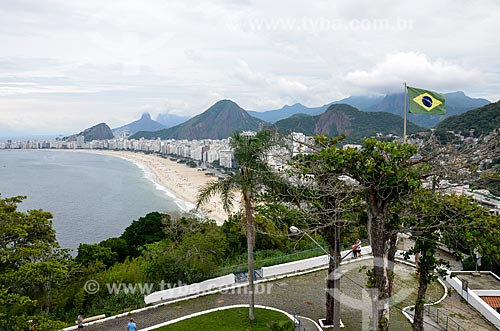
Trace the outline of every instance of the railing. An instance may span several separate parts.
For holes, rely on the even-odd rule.
[[[255,270],[266,266],[271,266],[284,263],[296,261],[313,257],[319,256],[324,254],[322,250],[318,248],[314,248],[306,250],[279,256],[263,259],[260,260],[256,258],[255,263]],[[212,278],[230,273],[234,273],[235,275],[239,273],[246,272],[248,265],[245,261],[245,263],[238,264],[226,267],[219,269],[209,277]]]
[[[235,282],[238,283],[244,282],[248,281],[248,272],[241,272],[237,273],[234,273],[235,278]],[[254,270],[254,280],[258,280],[263,278],[262,275],[262,269],[256,269],[258,270]]]
[[[438,308],[434,308],[436,307],[430,305],[426,305],[425,307],[424,305],[424,312],[447,331],[465,331],[465,329],[459,325],[459,324]]]

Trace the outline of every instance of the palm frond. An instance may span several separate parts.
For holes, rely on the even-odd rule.
[[[223,204],[223,208],[228,214],[231,210],[233,205],[234,191],[236,187],[235,178],[232,176],[228,178],[223,180],[217,180],[211,181],[201,187],[198,193],[196,201],[196,209],[198,209],[209,201],[211,197],[218,195],[220,196]]]

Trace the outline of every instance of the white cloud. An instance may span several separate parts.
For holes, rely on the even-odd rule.
[[[236,78],[249,85],[251,85],[268,90],[272,90],[276,95],[277,97],[285,95],[286,96],[302,95],[307,93],[308,87],[304,84],[296,80],[291,79],[284,76],[278,77],[274,75],[257,72],[252,71],[249,65],[245,61],[240,61],[237,69],[234,74]]]
[[[412,52],[399,52],[388,54],[383,60],[375,64],[371,70],[357,70],[347,73],[344,78],[347,83],[365,93],[387,93],[401,91],[403,82],[407,82],[409,85],[437,89],[443,91],[453,91],[457,89],[462,89],[484,83],[484,76],[480,71],[473,69],[466,69],[458,65],[439,59],[432,61],[424,54]]]
[[[464,90],[468,95],[496,100],[500,99],[500,43],[498,45],[500,5],[497,0],[474,2],[463,0],[421,1],[417,8],[414,3],[386,1],[374,3],[358,0],[343,2],[321,0],[310,2],[299,0],[248,0],[244,1],[215,0],[193,3],[177,0],[109,0],[65,1],[3,0],[0,9],[0,83],[0,123],[28,129],[28,123],[37,123],[48,131],[77,131],[101,121],[115,127],[136,119],[146,108],[156,112],[168,111],[176,114],[197,115],[221,98],[231,98],[246,109],[265,110],[299,102],[311,106],[321,105],[351,95],[402,90],[402,82],[443,91]],[[388,26],[376,26],[385,21]]]

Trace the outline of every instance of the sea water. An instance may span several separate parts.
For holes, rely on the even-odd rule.
[[[53,214],[53,226],[56,231],[56,235],[61,247],[73,249],[73,255],[80,243],[96,243],[111,237],[117,237],[135,220],[153,211],[168,212],[191,209],[191,205],[180,200],[159,184],[156,178],[144,165],[113,156],[97,154],[51,150],[0,150],[0,193],[2,198],[20,195],[28,197],[18,208],[23,211],[31,209],[42,209]]]

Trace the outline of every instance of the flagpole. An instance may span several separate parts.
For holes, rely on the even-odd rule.
[[[403,143],[406,144],[407,136],[406,131],[407,133],[407,108],[406,104],[407,96],[407,85],[405,81],[404,84],[404,118],[403,137]]]

